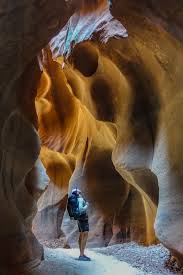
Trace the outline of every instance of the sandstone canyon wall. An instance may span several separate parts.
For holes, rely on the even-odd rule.
[[[0,127],[1,131],[0,144],[1,177],[0,184],[0,199],[1,205],[0,214],[2,221],[0,232],[0,274],[26,274],[27,271],[40,263],[43,258],[43,249],[35,237],[32,232],[32,221],[37,211],[37,200],[44,191],[50,180],[47,175],[44,167],[39,158],[41,146],[39,137],[37,131],[37,117],[35,109],[35,98],[37,89],[37,85],[41,74],[38,64],[36,55],[41,49],[56,33],[66,22],[72,14],[72,7],[66,5],[65,1],[37,1],[8,1],[0,1],[0,10],[1,15],[0,24],[1,33],[0,44],[1,57],[0,72]],[[55,8],[51,12],[52,3]]]
[[[71,224],[65,209],[68,194],[72,187],[79,186],[90,204],[89,212],[91,231],[89,246],[100,246],[133,240],[146,244],[161,242],[183,263],[182,214],[183,210],[182,163],[182,97],[183,82],[182,78],[183,38],[183,6],[181,1],[159,1],[158,4],[150,0],[139,2],[134,0],[113,1],[112,14],[118,21],[110,17],[110,23],[89,34],[86,30],[88,26],[88,18],[93,19],[91,13],[106,9],[107,1],[97,1],[89,8],[81,2],[79,15],[69,22],[74,31],[74,48],[63,47],[64,43],[72,44],[72,39],[64,40],[67,32],[64,26],[74,12],[70,1],[42,1],[37,4],[32,1],[26,2],[2,1],[0,26],[3,34],[0,41],[1,57],[0,73],[1,77],[0,87],[1,163],[0,199],[1,203],[0,216],[3,222],[0,231],[0,265],[3,270],[9,269],[18,274],[25,272],[40,262],[44,251],[32,233],[32,221],[36,213],[38,200],[38,212],[34,221],[33,228],[38,237],[52,238],[65,237],[66,245],[75,246],[77,236],[77,226]],[[41,57],[44,72],[40,71],[36,57],[44,47]],[[78,40],[77,22],[83,22],[83,28],[79,28],[79,35],[83,34],[82,40]],[[45,47],[50,40],[52,52]]]

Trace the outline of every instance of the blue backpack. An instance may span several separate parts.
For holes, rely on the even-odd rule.
[[[69,214],[70,218],[74,218],[76,221],[80,216],[81,214],[79,209],[79,205],[78,196],[74,194],[72,194],[68,199],[67,206],[67,210]]]

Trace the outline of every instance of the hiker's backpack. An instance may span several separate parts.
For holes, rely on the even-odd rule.
[[[70,218],[75,218],[73,219],[77,220],[81,214],[79,209],[79,205],[78,196],[73,194],[68,198],[67,207],[67,208]]]

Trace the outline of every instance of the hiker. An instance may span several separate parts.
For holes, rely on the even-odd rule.
[[[73,219],[77,220],[78,224],[79,232],[80,232],[79,237],[79,245],[80,253],[79,260],[84,261],[90,261],[91,259],[84,254],[84,252],[86,245],[88,237],[89,227],[87,211],[88,205],[89,205],[82,196],[80,190],[76,188],[72,190],[72,194],[71,195],[68,199],[67,208],[70,218]]]

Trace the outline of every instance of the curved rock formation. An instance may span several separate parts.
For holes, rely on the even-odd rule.
[[[38,91],[39,96],[36,103],[39,121],[39,134],[42,141],[43,145],[54,151],[61,152],[65,154],[72,154],[76,159],[76,167],[69,183],[68,192],[71,188],[76,186],[81,189],[91,205],[89,213],[91,226],[90,245],[95,246],[110,244],[126,240],[134,240],[145,243],[153,243],[155,239],[153,227],[156,209],[158,192],[156,179],[147,171],[145,176],[146,184],[139,184],[129,188],[129,184],[123,180],[115,170],[111,160],[112,156],[112,152],[115,148],[117,135],[116,130],[118,113],[123,104],[123,96],[127,100],[131,89],[124,76],[113,62],[109,59],[101,54],[100,50],[93,44],[86,42],[74,48],[71,60],[75,69],[70,65],[65,65],[63,71],[60,64],[61,60],[53,61],[50,54],[45,58],[47,71],[43,73],[41,84]],[[61,228],[67,239],[67,243],[74,245],[76,242],[77,225],[73,229],[66,212],[63,219]],[[85,72],[86,64],[81,63],[83,54],[87,59],[91,59],[90,65],[94,67],[92,75],[86,77]],[[112,115],[108,118],[108,107],[111,108]],[[130,209],[127,217],[123,207]],[[78,84],[76,93],[71,89]],[[137,212],[135,208],[136,202],[140,206]],[[105,99],[102,103],[102,93],[105,93]],[[107,234],[105,232],[106,225],[110,229]],[[110,207],[107,205],[110,201]]]
[[[38,159],[40,146],[38,135],[29,122],[25,120],[19,112],[15,111],[10,115],[3,128],[1,142],[1,148],[3,148],[1,156],[1,203],[2,203],[0,215],[3,217],[3,221],[0,232],[1,247],[2,249],[0,253],[1,269],[2,267],[6,274],[6,267],[7,267],[21,271],[26,270],[39,263],[43,253],[42,247],[39,244],[32,233],[32,221],[37,210],[36,201],[45,189],[48,183],[48,179],[45,173],[45,170],[42,164]],[[29,260],[29,263],[23,267],[21,266],[22,262],[27,263]],[[17,255],[17,249],[19,252]]]
[[[1,146],[0,151],[1,169],[0,198],[1,204],[0,217],[3,222],[0,229],[0,263],[2,274],[7,273],[7,266],[11,274],[26,274],[27,270],[38,264],[43,256],[43,250],[32,233],[32,221],[36,212],[36,203],[43,191],[48,188],[38,202],[38,213],[34,222],[34,230],[45,228],[45,237],[50,238],[64,236],[69,245],[75,245],[77,228],[71,225],[65,211],[67,196],[73,186],[79,186],[90,203],[90,215],[91,233],[89,242],[91,246],[104,245],[132,240],[147,244],[161,241],[183,265],[182,213],[183,209],[182,192],[182,129],[181,114],[183,81],[182,80],[183,32],[183,6],[181,1],[160,0],[157,4],[153,0],[140,1],[130,0],[112,1],[112,16],[109,12],[109,4],[107,0],[91,1],[56,1],[18,1],[2,1],[0,26],[1,30],[0,99],[0,133]],[[50,41],[54,59],[41,51]],[[69,24],[58,33],[69,20]],[[36,57],[39,53],[39,67]],[[77,12],[72,16],[74,8]],[[80,42],[89,39],[93,41]]]
[[[159,240],[177,256],[181,262],[183,253],[182,234],[180,229],[182,221],[180,214],[183,206],[181,197],[182,191],[182,173],[181,154],[178,152],[182,145],[180,139],[182,127],[180,121],[181,116],[182,94],[183,83],[181,78],[182,66],[181,60],[183,52],[181,31],[182,21],[179,16],[183,9],[182,5],[178,0],[172,5],[171,1],[166,2],[166,8],[162,0],[155,6],[152,1],[145,2],[133,11],[134,1],[129,1],[128,6],[122,8],[122,3],[116,3],[114,14],[122,18],[128,18],[129,10],[134,21],[126,20],[126,26],[130,34],[129,42],[131,55],[127,49],[126,41],[123,41],[122,52],[126,51],[125,58],[127,62],[125,67],[130,71],[130,79],[131,86],[135,84],[137,94],[143,93],[144,107],[141,111],[138,108],[138,97],[135,109],[132,109],[133,120],[129,119],[125,119],[124,127],[121,127],[121,134],[118,139],[118,144],[113,154],[113,159],[116,168],[126,180],[133,182],[138,182],[138,177],[142,181],[144,177],[143,173],[150,169],[157,176],[159,187],[159,200],[158,209],[155,226],[156,234]],[[124,53],[120,63],[120,54],[115,51],[114,43],[111,55],[120,65],[124,66]],[[132,133],[129,137],[124,139],[123,131],[130,133],[129,129],[133,129]],[[150,135],[152,143],[148,145],[144,138],[150,142]],[[136,83],[131,79],[131,75],[136,78]]]
[[[72,14],[73,8],[64,1],[40,1],[37,3],[34,1],[9,1],[1,1],[1,12],[0,27],[1,31],[0,48],[1,55],[0,74],[0,127],[0,157],[1,165],[0,198],[1,204],[0,217],[3,222],[0,231],[0,273],[5,274],[24,274],[40,262],[43,258],[43,249],[36,239],[32,232],[32,221],[37,211],[37,200],[43,192],[48,184],[49,180],[46,174],[45,169],[39,159],[40,147],[40,140],[36,130],[37,124],[37,117],[35,109],[35,101],[37,82],[40,77],[40,71],[37,61],[36,56],[44,45],[47,44],[66,22]]]
[[[181,227],[181,220],[178,213],[182,211],[182,204],[178,199],[180,194],[181,164],[176,158],[180,159],[175,150],[173,156],[168,142],[175,144],[180,143],[179,134],[168,137],[172,130],[166,131],[170,124],[172,112],[176,105],[176,96],[180,102],[181,96],[182,82],[180,77],[182,68],[181,62],[182,52],[180,29],[181,21],[179,17],[175,19],[175,31],[172,33],[172,27],[169,21],[170,14],[164,15],[157,13],[157,8],[151,3],[146,4],[142,2],[137,8],[135,1],[114,3],[113,14],[126,25],[130,36],[125,40],[118,40],[112,39],[104,45],[96,46],[87,42],[77,46],[73,49],[69,61],[72,65],[65,65],[64,72],[73,94],[82,102],[96,119],[113,122],[117,127],[118,131],[117,140],[112,156],[113,163],[117,171],[130,186],[134,193],[141,197],[142,210],[139,215],[140,219],[144,214],[143,222],[146,226],[145,231],[141,233],[148,243],[154,242],[154,218],[156,214],[156,207],[158,203],[158,214],[156,220],[156,233],[159,240],[181,259],[181,231],[177,228]],[[171,196],[173,183],[179,187],[174,191],[177,195]],[[177,129],[172,132],[178,131],[178,121],[170,126]],[[159,184],[160,198],[159,205],[157,194]],[[94,172],[90,173],[87,169],[85,181],[87,181],[87,174],[91,176]],[[83,60],[90,59],[89,66]],[[172,182],[171,178],[174,174],[176,181]],[[137,216],[134,212],[128,216]],[[167,201],[172,201],[168,208]],[[174,159],[170,160],[169,153]],[[181,115],[177,113],[177,120]],[[163,6],[162,1],[159,5]],[[92,179],[94,182],[95,175]]]
[[[33,225],[33,231],[38,238],[47,240],[59,238],[61,235],[61,230],[60,225],[61,225],[66,206],[67,201],[68,187],[69,181],[74,170],[75,166],[75,158],[72,154],[68,155],[61,153],[55,152],[45,147],[43,147],[41,151],[41,158],[44,165],[47,173],[51,181],[48,186],[48,187],[44,193],[41,197],[38,202],[38,212],[34,220]]]
[[[70,181],[67,192],[74,186],[79,185],[90,201],[99,192],[97,182],[94,185],[94,179],[91,181],[91,174],[96,179],[97,176],[100,184],[105,184],[108,189],[106,195],[105,202],[107,200],[107,196],[110,197],[111,189],[110,185],[113,177],[116,177],[114,168],[112,166],[111,155],[115,142],[116,130],[113,124],[96,120],[87,109],[72,93],[59,63],[55,62],[50,59],[48,65],[48,71],[51,77],[51,84],[52,82],[50,93],[46,95],[46,98],[39,97],[36,104],[38,110],[39,124],[39,133],[43,144],[52,150],[68,154],[74,155],[76,159],[76,167]],[[107,182],[103,183],[102,177],[105,175],[105,170],[101,169],[101,175],[98,174],[96,170],[100,163],[101,156],[104,167],[108,161],[107,168],[112,169],[110,173],[114,174],[107,184]],[[126,193],[128,193],[124,184],[124,192],[122,186],[120,187],[120,181],[123,182],[119,175],[116,179],[117,188],[114,192],[114,199],[119,194],[119,203],[123,203],[123,196],[126,201]],[[106,209],[108,219],[115,210],[118,206],[115,201],[113,202],[117,205],[109,209],[104,201],[103,206]],[[100,206],[100,195],[94,202]],[[97,219],[94,210],[91,219]],[[68,222],[63,222],[63,226],[68,227]],[[103,192],[105,192],[104,188],[98,184],[100,188],[104,189]],[[121,196],[119,193],[120,188],[121,189]],[[73,231],[72,226],[69,231]],[[67,228],[65,234],[68,235]],[[74,241],[73,237],[69,238]],[[67,216],[63,218],[67,220]],[[45,104],[43,108],[42,104]],[[45,95],[44,91],[42,94]]]

